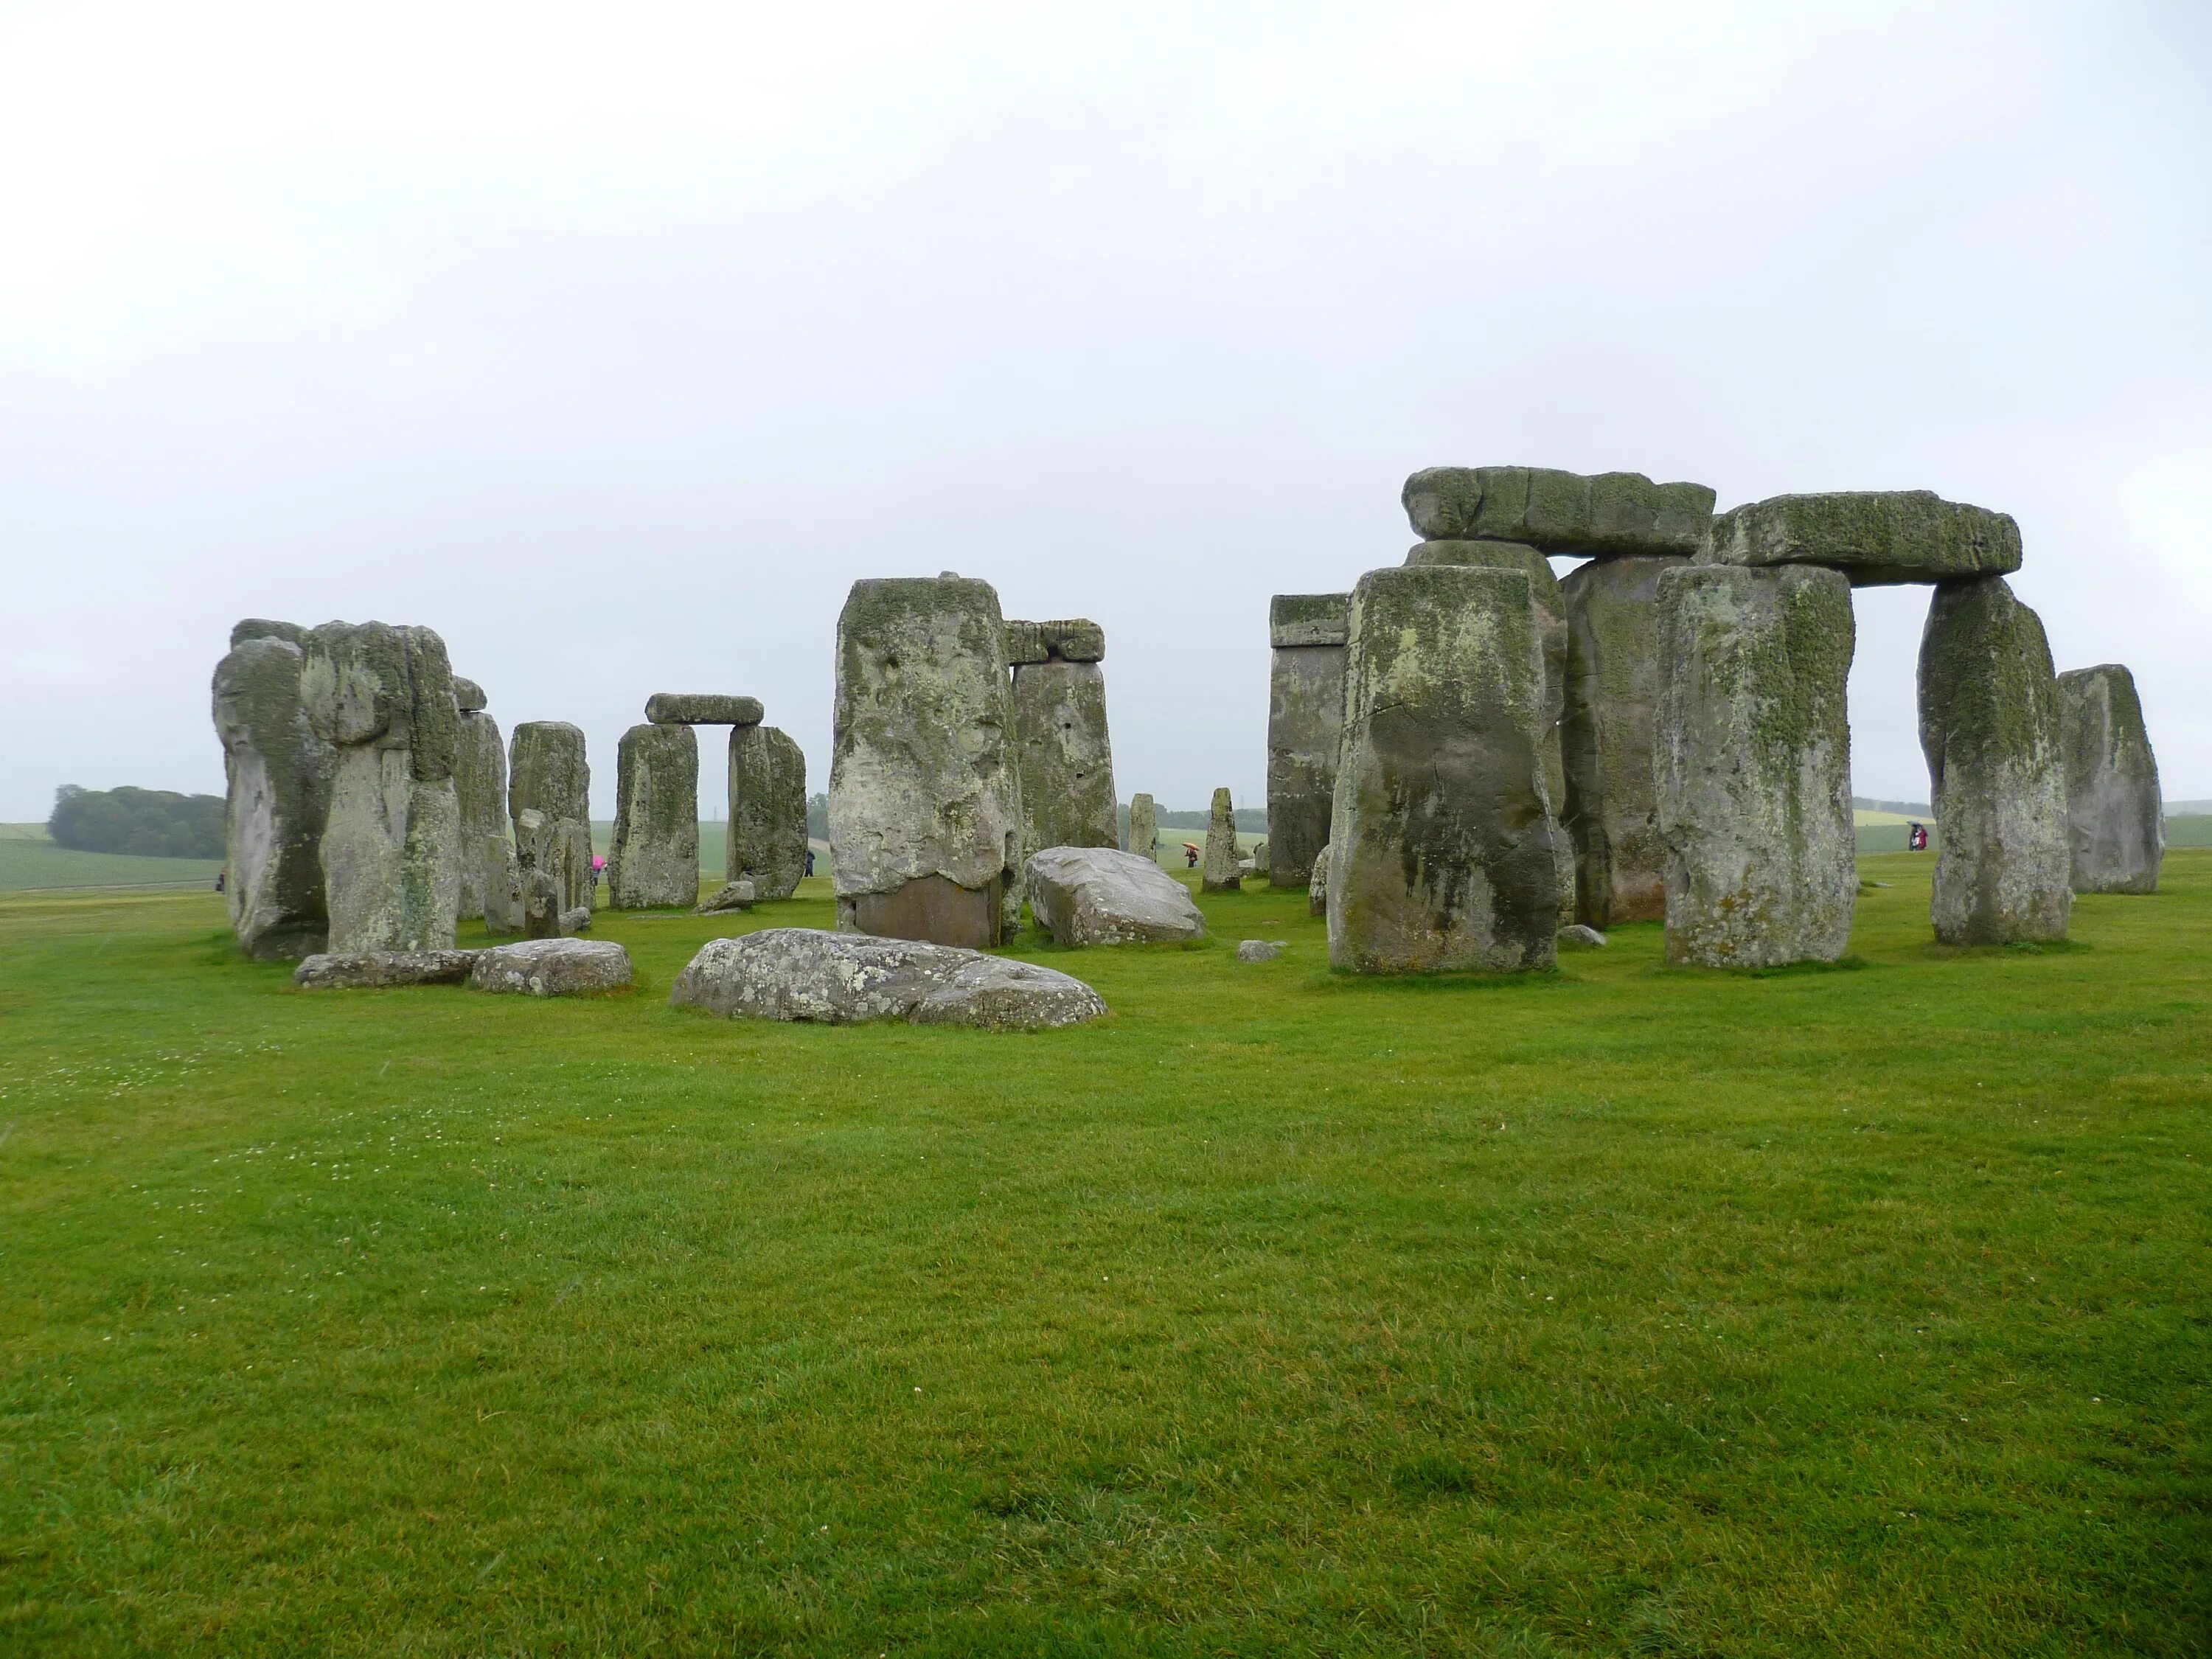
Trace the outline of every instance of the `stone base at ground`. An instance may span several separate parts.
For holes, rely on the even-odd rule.
[[[615,942],[561,938],[534,939],[489,948],[477,953],[470,975],[470,984],[474,990],[550,997],[599,994],[627,989],[632,981],[632,966],[624,947]]]
[[[728,882],[720,890],[696,907],[696,914],[707,915],[750,910],[757,901],[755,884],[747,878]]]
[[[304,959],[293,975],[294,984],[307,989],[383,988],[424,984],[458,984],[469,976],[478,951],[455,949],[404,952],[320,953]]]
[[[678,976],[671,996],[673,1006],[701,1007],[720,1016],[842,1024],[896,1019],[919,1024],[951,1024],[994,1030],[1023,1030],[1065,1026],[1100,1018],[1109,1011],[1095,990],[1070,976],[1032,964],[922,942],[785,927],[708,943]]]
[[[1061,846],[1034,854],[1024,866],[1029,902],[1038,924],[1062,945],[1084,945],[1189,940],[1206,936],[1206,923],[1188,890],[1150,858],[1109,848]]]
[[[1283,942],[1257,939],[1246,939],[1239,942],[1235,953],[1235,960],[1241,963],[1259,963],[1272,961],[1281,954],[1286,947]]]

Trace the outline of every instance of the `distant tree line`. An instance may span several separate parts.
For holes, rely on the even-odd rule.
[[[71,784],[59,788],[47,828],[52,841],[64,848],[84,851],[162,857],[219,859],[224,856],[224,801],[221,797],[125,787],[94,792]]]

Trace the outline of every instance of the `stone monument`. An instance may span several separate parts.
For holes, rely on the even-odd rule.
[[[1041,623],[1008,622],[1005,629],[1012,674],[1015,729],[1028,852],[1060,846],[1114,848],[1118,844],[1118,803],[1114,783],[1103,674],[1103,630],[1092,621],[1078,619]]]
[[[728,882],[751,881],[757,902],[788,899],[805,874],[808,846],[805,760],[799,744],[781,730],[755,724],[733,726],[728,750],[728,830],[726,878]]]
[[[2066,767],[2071,889],[2075,892],[2155,893],[2164,851],[2163,805],[2158,772],[2131,673],[2122,665],[2104,665],[2061,674],[2057,678],[2063,750]]]
[[[1270,605],[1271,672],[1266,808],[1270,880],[1279,885],[1302,885],[1310,880],[1315,855],[1328,838],[1341,732],[1345,655],[1351,597],[1348,593],[1276,595]]]
[[[690,724],[647,723],[630,727],[618,743],[617,810],[606,872],[611,905],[621,908],[696,905],[699,897],[700,872],[697,798],[699,744]]]
[[[1207,892],[1241,890],[1243,860],[1236,826],[1231,792],[1225,786],[1213,792],[1201,866],[1201,888]]]
[[[519,723],[510,738],[507,802],[520,858],[524,841],[521,817],[525,810],[537,810],[544,822],[535,849],[536,866],[551,878],[557,888],[562,912],[591,906],[593,889],[588,798],[589,775],[584,734],[575,726],[557,720]]]
[[[294,959],[323,952],[328,945],[329,922],[319,850],[336,757],[307,721],[300,691],[306,629],[292,624],[249,619],[233,629],[230,650],[215,670],[212,689],[213,720],[224,750],[226,781],[226,901],[230,924],[241,949],[255,959]]]

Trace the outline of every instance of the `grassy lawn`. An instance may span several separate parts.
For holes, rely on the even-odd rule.
[[[48,838],[44,825],[0,824],[0,892],[104,887],[210,888],[222,866],[221,860],[151,857],[77,851],[56,845]]]
[[[1929,941],[1926,857],[1871,858],[1850,966],[1753,976],[1665,970],[1653,925],[1525,981],[1334,979],[1301,892],[1210,897],[1206,948],[1018,952],[1083,974],[1118,1011],[1099,1027],[1032,1036],[729,1024],[666,1006],[673,974],[729,917],[603,915],[641,969],[635,997],[553,1004],[441,989],[307,995],[230,950],[216,895],[0,898],[0,1653],[2199,1655],[2212,1648],[2212,852],[2175,853],[2157,898],[2083,900],[2069,947],[1960,953]],[[828,923],[823,883],[738,925]],[[1230,960],[1247,936],[1292,942],[1272,964]]]

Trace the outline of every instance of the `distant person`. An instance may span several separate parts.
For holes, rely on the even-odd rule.
[[[221,894],[226,890],[225,883],[227,870],[219,870],[214,884],[214,890]]]
[[[1917,852],[1927,850],[1929,844],[1928,830],[1919,822],[1910,822],[1909,826],[1908,846],[1910,851]]]
[[[1187,842],[1183,845],[1186,855],[1187,867],[1196,868],[1200,860],[1201,850],[1198,845]]]
[[[805,875],[808,878],[813,877],[815,873],[816,854],[810,846],[805,854]]]
[[[598,890],[606,860],[604,855],[594,854],[591,860],[592,903],[596,908]]]

